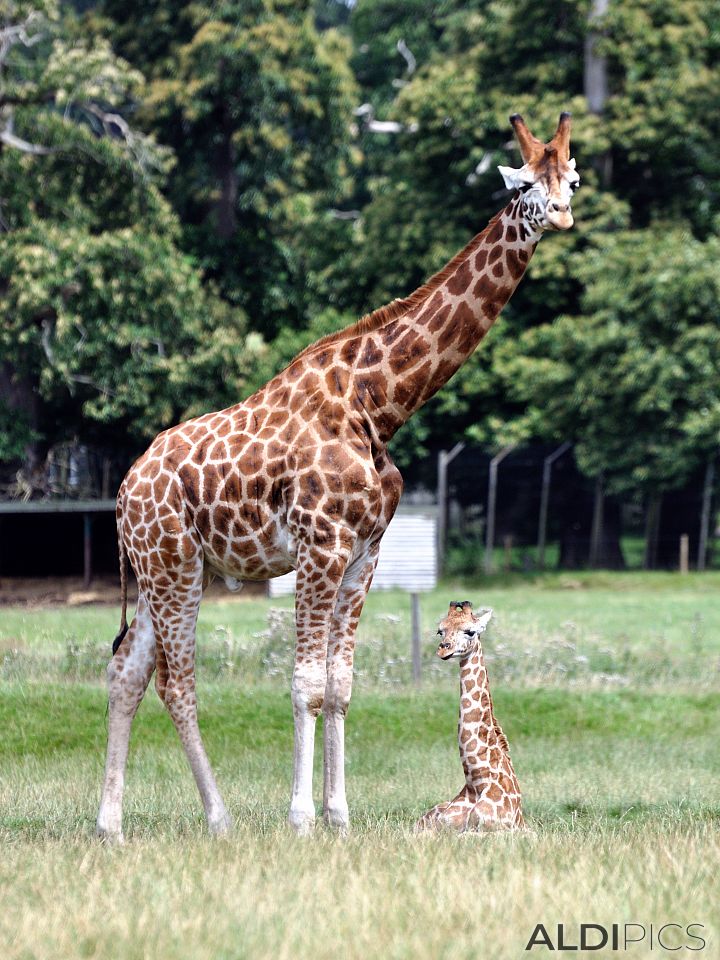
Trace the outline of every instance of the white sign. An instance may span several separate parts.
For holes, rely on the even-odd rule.
[[[372,585],[373,589],[401,588],[413,593],[434,589],[437,581],[437,512],[435,508],[414,508],[409,506],[399,508],[385,533],[381,542],[378,563]],[[294,594],[296,577],[295,571],[269,581],[269,596],[274,597]]]

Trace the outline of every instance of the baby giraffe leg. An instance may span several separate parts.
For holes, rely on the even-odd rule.
[[[96,827],[98,836],[109,841],[122,842],[122,802],[125,772],[132,721],[146,690],[155,665],[155,638],[149,610],[144,596],[140,593],[136,614],[130,627],[107,669],[109,701],[108,737],[104,783]]]

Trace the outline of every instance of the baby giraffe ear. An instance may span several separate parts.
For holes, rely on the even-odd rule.
[[[535,178],[525,166],[517,169],[512,167],[499,165],[498,169],[508,190],[516,190],[534,182]]]
[[[490,608],[486,608],[477,615],[474,618],[478,633],[481,633],[485,631],[493,615],[493,610]]]

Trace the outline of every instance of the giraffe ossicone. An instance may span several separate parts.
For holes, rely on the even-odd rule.
[[[521,829],[525,827],[521,806],[521,792],[510,756],[508,741],[495,717],[487,672],[480,638],[493,615],[492,609],[484,609],[475,615],[469,601],[451,603],[447,615],[439,624],[438,656],[443,660],[460,659],[460,707],[458,725],[458,742],[465,779],[464,787],[452,800],[438,804],[421,817],[415,825],[416,832],[447,829],[462,832]]]
[[[217,575],[231,587],[245,580],[264,580],[296,569],[296,651],[291,690],[295,736],[293,781],[289,820],[298,833],[311,831],[315,818],[312,778],[316,717],[323,711],[324,770],[323,815],[327,824],[344,829],[348,822],[344,767],[344,726],[351,695],[355,631],[376,564],[380,541],[400,499],[402,480],[385,447],[394,432],[448,381],[481,342],[521,279],[543,231],[571,226],[570,197],[578,178],[569,156],[570,116],[563,113],[552,141],[543,145],[517,116],[511,118],[523,158],[522,185],[505,207],[442,270],[415,291],[308,347],[255,394],[237,405],[188,421],[161,433],[128,472],[117,496],[117,520],[123,603],[121,628],[108,669],[109,717],[105,777],[97,825],[101,837],[121,839],[121,811],[130,726],[154,671],[157,692],[172,717],[197,783],[211,832],[223,833],[231,824],[208,761],[198,727],[195,685],[195,627],[203,589]],[[126,621],[127,559],[138,580],[139,600],[131,625]]]

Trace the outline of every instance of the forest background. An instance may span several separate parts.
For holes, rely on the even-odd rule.
[[[527,276],[487,340],[445,389],[398,434],[390,451],[411,485],[432,482],[433,454],[464,438],[491,455],[507,445],[572,443],[572,470],[602,489],[610,535],[629,503],[642,512],[647,536],[656,537],[655,563],[661,523],[678,523],[672,497],[710,481],[720,433],[720,110],[720,13],[716,0],[481,0],[249,0],[208,4],[168,0],[81,2],[0,0],[0,471],[5,497],[46,497],[49,456],[70,444],[111,462],[113,483],[158,431],[186,417],[236,402],[251,393],[307,343],[421,284],[477,232],[507,200],[496,165],[517,163],[507,114],[521,111],[539,137],[551,136],[561,109],[573,112],[573,149],[582,184],[574,205],[576,228],[540,245]]]

